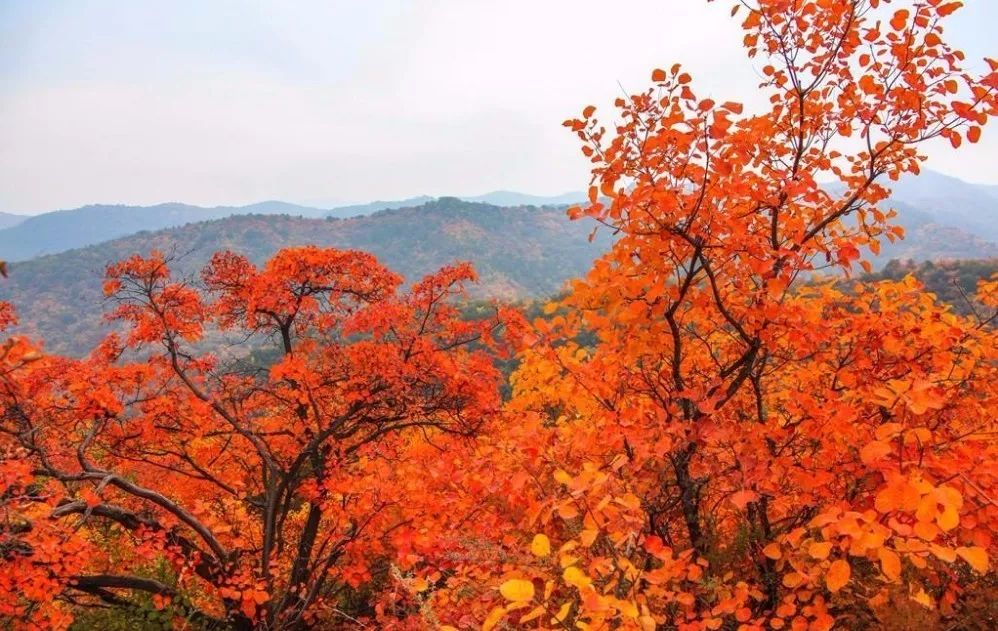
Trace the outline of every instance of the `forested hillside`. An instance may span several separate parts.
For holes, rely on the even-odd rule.
[[[159,250],[175,258],[174,266],[181,274],[197,271],[217,249],[231,249],[259,262],[283,247],[305,244],[360,249],[374,253],[382,262],[413,280],[445,264],[457,261],[473,261],[482,281],[474,287],[475,296],[511,299],[549,295],[558,291],[566,279],[580,275],[608,246],[608,231],[599,231],[591,244],[587,238],[594,227],[594,222],[570,222],[562,209],[529,207],[507,208],[443,198],[417,207],[380,211],[370,216],[347,219],[311,219],[281,215],[241,215],[154,232],[144,232],[113,241],[11,265],[11,279],[0,287],[0,297],[16,304],[26,331],[43,336],[50,351],[80,354],[102,335],[101,314],[105,308],[100,287],[106,264],[134,255]]]
[[[153,206],[95,205],[46,213],[30,217],[0,213],[0,258],[10,261],[20,261],[95,244],[144,231],[153,231],[240,215],[286,215],[304,217],[350,218],[369,215],[382,210],[421,206],[437,199],[426,195],[397,200],[382,200],[323,209],[277,201],[270,201],[242,206],[203,207],[178,203],[166,203]],[[870,259],[876,268],[893,258],[924,260],[954,258],[985,258],[998,256],[998,235],[993,217],[998,215],[998,196],[991,187],[972,184],[931,171],[907,178],[898,183],[887,206],[898,210],[900,223],[907,229],[907,239],[894,243],[884,242],[881,254]],[[585,201],[586,194],[570,192],[554,196],[541,196],[509,191],[496,191],[482,195],[458,198],[467,201],[505,207],[541,206],[562,208]]]
[[[963,315],[978,316],[991,315],[989,308],[974,301],[979,282],[998,276],[998,259],[993,258],[984,260],[964,260],[930,261],[892,260],[879,271],[860,278],[861,282],[898,281],[909,275],[913,276],[924,285],[925,290],[932,293],[942,302],[950,305],[954,311]]]
[[[104,305],[99,286],[106,264],[134,254],[147,254],[156,248],[175,258],[177,271],[188,274],[200,268],[215,249],[228,248],[261,262],[282,247],[310,244],[367,250],[411,280],[456,259],[474,262],[482,280],[474,289],[474,298],[543,299],[558,292],[567,279],[581,275],[595,258],[610,246],[609,230],[598,230],[592,243],[588,238],[596,224],[569,221],[562,207],[503,207],[444,198],[408,208],[383,210],[350,219],[316,219],[285,215],[242,214],[153,232],[145,231],[105,243],[11,264],[12,276],[0,289],[0,296],[13,301],[24,318],[24,330],[45,337],[51,351],[81,353],[101,335]],[[943,229],[922,212],[908,208],[904,215],[912,218],[906,240],[884,243],[877,267],[891,260],[942,260],[937,269],[958,269],[965,281],[989,269],[988,258],[998,257],[998,248],[978,238],[970,248],[972,237],[955,228]],[[963,301],[948,284],[938,292],[941,298],[961,310]],[[897,278],[898,263],[877,274],[867,278]],[[953,263],[953,259],[975,255],[984,263]],[[904,267],[921,277],[930,266]],[[934,292],[938,272],[924,278]],[[972,294],[972,282],[963,287]]]
[[[238,207],[226,206],[207,208],[182,203],[167,203],[146,207],[123,205],[92,205],[70,210],[57,211],[27,218],[13,226],[0,231],[0,252],[5,260],[18,261],[80,247],[148,230],[155,230],[242,214],[281,214],[319,216],[323,211],[287,203],[274,201]]]

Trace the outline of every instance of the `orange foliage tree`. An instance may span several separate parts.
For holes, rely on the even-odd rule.
[[[201,274],[207,294],[172,278],[163,256],[135,257],[109,267],[105,291],[117,305],[111,316],[130,325],[124,341],[112,335],[84,361],[42,356],[21,339],[8,344],[3,360],[3,515],[0,613],[33,627],[64,627],[72,618],[66,604],[136,608],[135,593],[151,594],[154,608],[170,610],[176,627],[294,629],[335,623],[345,593],[360,593],[410,536],[412,476],[401,480],[394,470],[405,467],[413,446],[438,436],[470,436],[498,410],[498,374],[486,349],[498,321],[460,319],[450,300],[475,273],[466,265],[445,268],[400,294],[401,279],[365,253],[304,247],[280,251],[259,270],[242,256],[219,252]],[[273,341],[280,353],[268,369],[231,357],[198,352],[197,346],[212,329],[257,342]],[[166,562],[167,572],[156,579],[155,562]]]
[[[904,235],[882,203],[890,193],[884,182],[919,171],[922,144],[941,137],[957,148],[998,112],[998,62],[979,77],[963,69],[964,56],[943,41],[943,24],[960,2],[856,0],[769,0],[737,3],[749,55],[760,60],[768,108],[746,115],[741,104],[697,98],[690,76],[678,66],[652,72],[652,88],[616,102],[619,122],[608,132],[590,107],[566,125],[578,135],[594,167],[588,205],[570,212],[594,218],[619,235],[613,247],[527,337],[504,427],[481,454],[481,502],[510,517],[493,549],[480,551],[431,601],[456,626],[611,629],[822,629],[890,624],[916,605],[907,629],[945,618],[957,621],[974,598],[995,599],[988,563],[996,521],[996,337],[989,318],[964,320],[936,303],[911,280],[848,289],[820,279],[821,270],[852,271],[862,252]],[[980,299],[994,307],[995,282],[983,285]]]

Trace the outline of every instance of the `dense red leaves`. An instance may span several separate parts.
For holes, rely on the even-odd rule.
[[[337,597],[385,577],[388,566],[411,557],[411,524],[431,517],[437,507],[420,499],[417,471],[445,444],[457,449],[498,411],[498,375],[487,352],[497,320],[464,320],[451,302],[475,273],[466,265],[446,268],[399,294],[400,279],[366,254],[308,247],[281,251],[260,270],[238,255],[220,252],[204,272],[205,294],[171,277],[163,256],[135,257],[108,268],[107,294],[118,304],[111,315],[130,324],[125,346],[112,337],[84,361],[42,357],[12,340],[5,355],[2,477],[5,563],[0,568],[0,613],[37,626],[64,627],[70,619],[66,602],[121,604],[130,592],[150,592],[156,604],[200,624],[223,620],[235,627],[298,628],[336,617]],[[169,583],[144,578],[165,559],[175,580]],[[209,339],[219,356],[200,354],[195,344]],[[268,353],[273,360],[268,369],[247,353]],[[226,351],[225,339],[237,339],[236,352]]]

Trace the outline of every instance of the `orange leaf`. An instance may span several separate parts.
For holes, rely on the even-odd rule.
[[[882,573],[891,581],[895,581],[900,576],[901,570],[901,566],[900,559],[896,553],[887,548],[880,548],[878,551],[878,557],[880,561]]]
[[[813,542],[807,551],[812,558],[822,560],[828,557],[833,546],[832,542]]]
[[[839,559],[832,563],[825,578],[827,588],[833,593],[837,592],[848,583],[851,575],[851,569],[847,561]]]
[[[988,571],[989,563],[987,552],[983,548],[976,546],[970,547],[957,547],[956,554],[963,559],[975,570],[980,574],[984,574]]]
[[[863,463],[869,466],[880,460],[892,451],[892,447],[889,443],[882,441],[873,441],[865,445],[860,451],[860,457]]]
[[[890,21],[891,27],[895,30],[899,31],[905,28],[909,15],[909,11],[905,9],[897,10]]]
[[[763,548],[763,554],[767,557],[771,559],[776,560],[780,559],[782,555],[780,546],[776,543],[770,543]]]

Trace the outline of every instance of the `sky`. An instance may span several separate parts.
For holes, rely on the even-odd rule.
[[[172,200],[203,205],[237,205],[272,199],[321,206],[426,195],[475,195],[498,189],[548,195],[586,188],[589,173],[574,136],[560,125],[590,103],[607,110],[617,96],[646,88],[651,70],[680,62],[694,75],[699,95],[746,102],[759,82],[758,65],[745,59],[738,22],[729,17],[730,3],[695,0],[312,0],[281,1],[185,0],[0,0],[0,211],[29,214],[93,203],[153,204]],[[956,153],[941,145],[931,147],[929,167],[973,182],[998,183],[998,132],[986,128],[983,140]],[[998,54],[993,42],[998,0],[969,0],[947,28],[947,38],[975,60]]]

